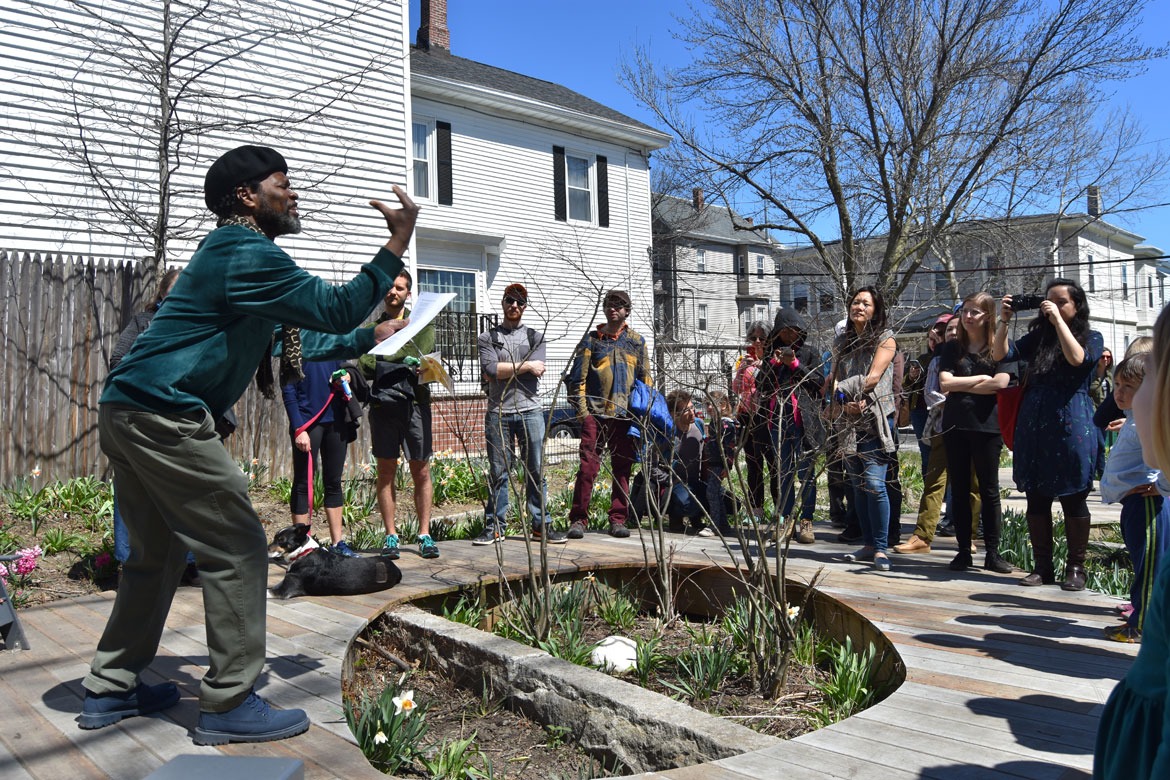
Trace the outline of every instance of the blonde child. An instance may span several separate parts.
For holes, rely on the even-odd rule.
[[[1159,481],[1166,485],[1159,470],[1146,465],[1131,410],[1134,396],[1144,379],[1146,355],[1127,357],[1115,370],[1113,395],[1119,409],[1125,413],[1125,422],[1112,448],[1100,484],[1100,491],[1103,503],[1120,503],[1122,507],[1120,521],[1122,535],[1134,567],[1135,577],[1131,592],[1131,610],[1125,613],[1125,624],[1105,628],[1106,637],[1114,641],[1131,643],[1140,642],[1143,622],[1159,565],[1170,541],[1170,504],[1158,492]]]

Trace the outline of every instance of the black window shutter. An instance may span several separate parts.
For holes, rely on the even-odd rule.
[[[564,147],[553,146],[554,166],[554,218],[558,221],[567,221],[566,165]]]
[[[609,227],[609,211],[607,157],[598,154],[596,158],[596,175],[598,195],[598,223],[601,228]]]
[[[451,138],[451,125],[447,122],[437,121],[436,127],[437,185],[439,205],[453,205],[453,180]]]

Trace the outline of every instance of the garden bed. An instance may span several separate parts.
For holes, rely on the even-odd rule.
[[[681,606],[693,608],[688,619],[665,623],[650,616],[635,591],[645,582],[643,568],[585,574],[553,585],[557,628],[536,648],[499,635],[517,635],[508,603],[492,605],[485,589],[477,598],[466,592],[435,596],[421,602],[462,622],[496,629],[492,634],[406,605],[384,615],[353,645],[344,676],[347,703],[368,712],[373,700],[411,690],[416,701],[427,706],[428,735],[394,772],[409,775],[462,739],[484,768],[490,762],[495,777],[549,777],[552,770],[542,759],[580,766],[591,758],[590,772],[656,771],[715,760],[772,745],[852,714],[896,687],[905,672],[891,644],[866,620],[833,600],[792,587],[809,611],[802,619],[797,608],[790,613],[798,631],[786,687],[775,697],[762,696],[753,684],[735,638],[743,631],[742,603],[734,602],[734,578],[721,570],[690,570],[679,590]],[[597,641],[613,633],[631,638],[639,645],[638,665],[622,675],[590,669],[589,653]],[[534,721],[515,744],[501,745],[492,718],[507,709]],[[600,609],[582,611],[578,626],[566,632],[568,603],[592,604]],[[354,729],[368,756],[375,758],[373,735]],[[410,670],[404,674],[390,658],[402,659]]]

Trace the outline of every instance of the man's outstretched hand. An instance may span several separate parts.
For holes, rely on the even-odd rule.
[[[380,211],[386,220],[391,236],[385,247],[399,257],[403,257],[406,251],[417,220],[419,208],[404,190],[397,185],[393,185],[392,189],[402,207],[394,210],[379,200],[371,200],[370,205]]]
[[[375,326],[375,343],[380,343],[409,324],[409,317],[404,319],[388,320],[380,323]]]

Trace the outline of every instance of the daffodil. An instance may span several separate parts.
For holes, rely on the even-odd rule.
[[[379,745],[388,742],[388,737],[383,731],[379,730],[375,735],[373,739],[374,743]]]
[[[41,470],[39,466],[35,466],[30,475],[35,478],[41,476]]]
[[[413,690],[407,690],[402,695],[393,697],[392,701],[396,708],[395,715],[404,713],[408,716],[416,706],[413,696],[414,694]]]
[[[800,613],[800,607],[795,605],[787,607],[787,616],[790,621],[795,621]]]
[[[596,580],[596,576],[591,572],[585,575],[583,579],[587,582],[591,584]]]

